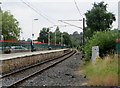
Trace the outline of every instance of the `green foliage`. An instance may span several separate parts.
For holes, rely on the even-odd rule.
[[[82,47],[83,34],[81,31],[80,35],[76,30],[74,33],[70,35],[71,37],[72,47],[79,48],[80,48],[81,45]]]
[[[72,38],[71,40],[70,36],[67,32],[63,32],[63,44],[64,44],[68,45],[72,47]]]
[[[61,42],[61,35],[62,33],[60,31],[58,26],[55,31],[56,33],[56,44],[60,44]]]
[[[13,15],[10,14],[12,13],[5,11],[1,11],[2,14],[1,13],[0,15],[2,15],[2,34],[4,36],[4,40],[18,40],[20,35],[20,31],[21,29],[19,27],[19,22],[15,19]]]
[[[89,38],[90,40],[90,36],[91,38],[93,34],[91,30],[91,29],[86,27],[85,30],[84,34],[85,36],[85,37],[86,42]]]
[[[84,48],[85,56],[86,59],[90,59],[92,54],[92,46],[99,46],[99,50],[100,56],[102,56],[109,53],[113,50],[115,50],[115,45],[116,45],[115,41],[118,35],[118,33],[114,31],[102,31],[104,32],[101,31],[99,32],[94,33],[94,34],[86,44]]]
[[[118,67],[118,57],[114,55],[110,55],[106,57],[105,57],[101,59],[100,57],[97,62],[98,63],[92,64],[92,62],[87,63],[87,64],[82,67],[82,72],[84,75],[85,73],[88,79],[88,85],[92,85],[94,86],[98,85],[109,86],[114,86],[116,85],[117,87],[118,83],[118,77],[119,73],[118,73],[120,70]]]
[[[57,27],[55,31],[56,32],[53,32],[49,31],[49,28],[44,28],[40,31],[39,36],[37,40],[43,42],[44,40],[44,43],[48,43],[48,32],[50,32],[50,42],[51,44],[55,44],[55,37],[56,37],[56,44],[61,44],[61,43],[65,45],[73,47],[72,46],[72,41],[70,36],[67,32],[61,33],[59,29],[59,27]],[[55,35],[56,35],[56,36],[55,36]]]
[[[101,31],[108,30],[113,26],[111,26],[114,20],[115,21],[116,20],[114,14],[110,12],[107,11],[107,4],[104,4],[104,2],[102,2],[98,3],[97,4],[95,3],[93,4],[93,8],[92,9],[87,11],[85,14],[86,18],[87,27],[90,28],[91,31],[89,32],[93,33],[97,31]]]
[[[38,41],[47,43],[48,41],[48,36],[49,28],[43,28],[40,32],[39,34]]]

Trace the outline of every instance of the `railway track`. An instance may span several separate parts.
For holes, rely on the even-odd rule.
[[[57,64],[61,62],[75,54],[76,52],[77,51],[73,50],[67,53],[62,56],[52,59],[44,61],[45,62],[38,63],[34,65],[21,69],[14,72],[12,72],[8,74],[3,75],[0,79],[2,80],[2,85],[3,87],[12,88],[17,86],[18,85],[31,77],[36,76],[34,75],[39,74],[48,69],[53,67]]]

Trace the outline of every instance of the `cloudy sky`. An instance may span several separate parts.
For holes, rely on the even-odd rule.
[[[36,39],[39,35],[40,30],[44,27],[52,27],[54,28],[51,28],[51,31],[53,31],[57,28],[52,26],[54,25],[67,25],[58,21],[59,20],[78,20],[83,18],[84,16],[85,18],[84,13],[86,12],[92,8],[92,4],[95,2],[99,2],[102,0],[75,0],[76,1],[80,11],[81,15],[79,13],[74,2],[74,0],[10,0],[5,0],[3,1],[2,2],[2,10],[6,10],[11,12],[19,22],[19,25],[22,29],[21,40],[22,38],[27,39],[32,37],[32,33],[34,33],[34,39]],[[113,0],[115,1],[108,0],[104,0],[104,2],[108,4],[108,11],[109,11],[115,14],[117,20],[113,24],[113,28],[117,28],[118,26],[118,1],[120,0]],[[72,26],[65,26],[67,27],[60,26],[60,31],[63,32],[67,32],[70,34],[71,34],[75,31],[82,32],[82,29],[77,28]],[[82,21],[70,21],[69,23],[76,25],[80,27],[82,27]],[[24,1],[37,11],[37,13],[32,9],[25,4]],[[34,20],[34,19],[38,19],[39,20]]]

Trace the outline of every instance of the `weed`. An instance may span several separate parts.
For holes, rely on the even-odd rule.
[[[82,73],[87,75],[88,79],[89,79],[88,81],[88,85],[92,85],[97,86],[95,85],[100,86],[98,85],[103,86],[116,86],[120,85],[119,83],[118,85],[118,74],[120,70],[118,67],[118,58],[114,55],[109,55],[105,57],[101,59],[102,58],[98,58],[95,64],[93,64],[90,62],[83,66],[82,69]]]

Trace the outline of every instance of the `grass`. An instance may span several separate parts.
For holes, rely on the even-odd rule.
[[[88,62],[87,64],[82,67],[82,71],[81,72],[87,76],[88,80],[88,87],[89,85],[98,86],[116,86],[120,85],[119,83],[118,85],[118,60],[117,56],[113,55],[109,55],[111,56],[104,57],[103,59],[101,58],[97,58],[96,62],[93,64],[91,63],[93,62]],[[120,72],[120,69],[119,70]]]

